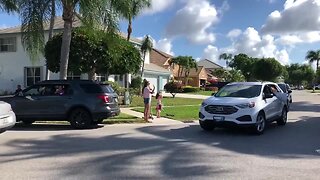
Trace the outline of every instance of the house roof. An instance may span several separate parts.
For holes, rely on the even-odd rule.
[[[18,26],[10,27],[8,28],[0,29],[0,34],[14,34],[21,33],[21,27],[20,25]],[[57,16],[56,18],[55,16],[55,20],[53,29],[56,30],[62,30],[64,27],[64,22],[61,16]],[[77,18],[75,18],[72,25],[74,27],[80,27],[81,25],[81,23],[79,19]],[[141,44],[142,40],[132,37],[130,37],[130,41],[134,42],[135,43]],[[44,30],[47,31],[49,30],[49,22],[45,22],[44,25]],[[121,36],[126,39],[127,38],[127,34],[120,32],[120,36]]]
[[[169,70],[159,66],[153,63],[149,63],[151,64],[144,64],[144,70],[147,72],[156,72],[160,73],[171,74],[171,72]]]
[[[197,62],[198,66],[203,66],[207,69],[213,69],[222,68],[224,67],[210,60],[206,59],[202,60],[201,60]]]
[[[150,54],[150,62],[159,65],[157,66],[162,66],[169,65],[169,62],[168,62],[172,57],[173,59],[173,56],[164,52],[161,51],[157,49],[152,49],[151,53]]]

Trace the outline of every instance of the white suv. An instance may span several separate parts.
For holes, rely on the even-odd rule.
[[[248,126],[252,128],[256,134],[261,134],[264,132],[267,122],[277,121],[278,125],[285,125],[287,121],[287,114],[288,110],[287,103],[287,97],[276,83],[268,82],[237,82],[235,83],[231,83],[225,86],[213,96],[204,100],[200,108],[199,115],[199,122],[201,127],[206,131],[212,130],[216,127],[224,127],[229,125],[244,126]]]

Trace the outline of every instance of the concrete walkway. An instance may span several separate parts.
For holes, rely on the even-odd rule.
[[[149,124],[163,125],[178,124],[183,124],[183,122],[162,117],[160,118],[155,117],[157,116],[153,116],[154,118],[155,119],[151,121],[153,122]],[[142,118],[144,117],[143,113],[137,112],[138,111],[133,111],[132,108],[120,108],[121,112],[129,115],[137,117]]]

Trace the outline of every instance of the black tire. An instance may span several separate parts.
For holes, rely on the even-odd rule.
[[[34,123],[36,121],[32,120],[22,120],[23,124],[28,125],[30,125]]]
[[[255,126],[253,128],[253,132],[258,135],[260,135],[264,133],[266,126],[266,119],[264,113],[260,112],[257,117]]]
[[[86,110],[82,108],[78,108],[73,110],[72,111],[69,116],[69,118],[68,118],[72,127],[78,129],[82,129],[89,128],[91,124],[92,120],[92,117],[90,113]]]
[[[280,118],[277,120],[277,124],[281,126],[284,126],[287,122],[287,110],[284,106],[282,112],[282,113]]]
[[[206,131],[210,131],[214,130],[215,126],[212,122],[206,121],[201,121],[200,119],[199,123],[202,129]]]

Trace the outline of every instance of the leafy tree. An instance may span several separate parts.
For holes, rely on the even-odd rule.
[[[74,30],[72,33],[72,37],[70,49],[70,62],[68,67],[71,72],[84,73],[88,73],[90,79],[94,79],[94,73],[114,74],[135,73],[140,69],[141,59],[139,51],[129,42],[116,35],[97,30],[95,31],[79,28]],[[45,56],[47,60],[47,65],[50,70],[54,72],[59,72],[60,68],[59,58],[60,60],[60,51],[62,43],[62,34],[58,34],[48,41],[45,50]]]
[[[141,77],[143,77],[144,71],[144,66],[145,62],[146,54],[149,50],[150,53],[153,47],[153,43],[149,35],[148,35],[143,39],[142,44],[140,49],[141,51],[143,56],[143,60],[141,73]]]
[[[318,70],[316,71],[315,82],[316,84],[320,84],[320,70]]]
[[[264,81],[275,81],[275,79],[281,75],[282,75],[283,71],[283,67],[278,61],[273,58],[262,58],[254,63],[253,74],[255,78]]]
[[[230,67],[241,71],[247,82],[253,80],[253,70],[254,64],[257,59],[253,58],[250,57],[245,54],[239,54],[235,56],[234,57],[230,63]]]
[[[241,82],[245,81],[245,77],[243,75],[240,70],[236,70],[232,69],[234,70],[227,71],[227,75],[226,80],[228,82]]]
[[[315,74],[310,65],[302,65],[295,63],[297,64],[292,64],[289,66],[287,66],[285,67],[288,74],[287,78],[284,80],[288,83],[295,85],[303,85],[301,84],[305,81],[311,83],[313,80]]]
[[[312,51],[308,51],[306,57],[307,61],[308,59],[310,63],[316,62],[316,69],[317,71],[319,67],[320,55],[320,50],[314,51],[310,50]]]
[[[179,93],[183,91],[182,84],[182,83],[174,81],[170,81],[172,82],[168,82],[164,87],[165,90],[171,94],[174,99],[177,92],[178,93]]]

